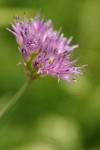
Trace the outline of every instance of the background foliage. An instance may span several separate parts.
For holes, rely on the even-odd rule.
[[[50,18],[53,22],[55,29],[63,28],[62,30],[67,37],[73,36],[74,38],[72,44],[76,44],[78,43],[80,47],[75,51],[75,57],[82,55],[77,65],[88,64],[88,69],[87,67],[83,76],[79,77],[78,82],[70,85],[67,84],[66,81],[61,81],[58,83],[57,79],[51,78],[52,77],[41,78],[31,83],[24,94],[18,102],[14,106],[0,121],[0,150],[100,150],[100,68],[100,22],[100,1],[98,0],[53,0],[21,0],[0,0],[0,111],[8,103],[10,99],[27,79],[28,78],[24,75],[23,66],[17,66],[17,63],[22,59],[18,51],[18,46],[15,41],[14,37],[4,28],[9,27],[10,22],[13,22],[13,15],[18,15],[22,18],[25,11],[28,17],[33,17],[39,9],[41,12],[41,16],[45,16],[46,20]]]

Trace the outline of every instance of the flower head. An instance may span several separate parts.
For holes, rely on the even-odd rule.
[[[76,80],[75,77],[75,75],[81,74],[81,71],[78,69],[81,67],[75,67],[75,62],[76,64],[77,59],[73,61],[69,60],[71,59],[71,55],[73,50],[79,46],[77,45],[71,46],[69,45],[72,39],[73,38],[65,38],[63,34],[61,34],[61,30],[57,31],[54,30],[53,27],[51,20],[45,22],[44,18],[40,20],[40,16],[39,13],[33,18],[27,19],[25,16],[24,21],[21,21],[19,17],[15,17],[14,22],[14,24],[11,24],[12,30],[8,29],[9,31],[15,35],[16,40],[19,45],[19,50],[22,55],[24,62],[25,69],[27,74],[30,79],[33,79],[38,76],[47,75],[51,75],[58,78],[59,79],[64,79],[70,82],[70,80]]]

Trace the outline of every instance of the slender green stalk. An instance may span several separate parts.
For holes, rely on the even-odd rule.
[[[15,97],[11,97],[13,98],[8,102],[6,106],[4,106],[4,107],[0,112],[0,120],[4,115],[4,114],[8,112],[10,109],[11,107],[12,109],[12,107],[20,98],[25,91],[29,83],[29,81],[28,81],[25,83],[24,84],[14,96]]]

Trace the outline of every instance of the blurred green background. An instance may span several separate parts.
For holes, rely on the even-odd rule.
[[[6,27],[10,27],[9,23],[13,22],[13,15],[18,15],[23,18],[24,11],[28,17],[33,17],[39,9],[41,12],[41,16],[45,16],[46,20],[48,19],[52,19],[55,29],[62,27],[62,32],[68,37],[73,36],[74,38],[71,44],[79,44],[79,48],[75,52],[75,56],[73,57],[81,56],[80,60],[78,61],[77,65],[82,66],[80,65],[88,64],[88,68],[85,69],[85,74],[77,79],[77,83],[73,83],[70,85],[65,81],[61,81],[58,83],[57,79],[50,77],[41,78],[31,83],[27,89],[24,94],[16,104],[11,108],[9,112],[2,117],[0,121],[0,150],[100,150],[100,68],[100,1],[98,0],[38,0],[0,0],[0,112],[3,108],[24,83],[27,79],[22,66],[17,66],[17,63],[21,61],[21,56],[18,51],[18,46],[15,40],[14,36],[5,29]]]

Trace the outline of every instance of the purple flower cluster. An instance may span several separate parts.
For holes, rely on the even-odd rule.
[[[76,67],[74,66],[77,60],[71,61],[71,55],[74,49],[78,47],[78,45],[71,46],[69,45],[72,39],[73,38],[65,38],[63,34],[61,34],[61,30],[57,31],[54,30],[53,27],[51,20],[45,22],[44,18],[40,20],[40,15],[38,14],[34,17],[36,18],[31,18],[28,20],[25,16],[24,21],[20,21],[20,19],[19,17],[15,17],[14,22],[14,24],[11,24],[12,30],[8,29],[10,32],[14,34],[19,45],[19,50],[22,55],[24,59],[24,65],[29,78],[33,79],[34,77],[44,75],[51,75],[58,78],[59,79],[64,79],[68,81],[69,82],[72,80],[76,80],[75,77],[76,75],[81,74],[81,70],[80,72],[79,69],[81,67]]]

